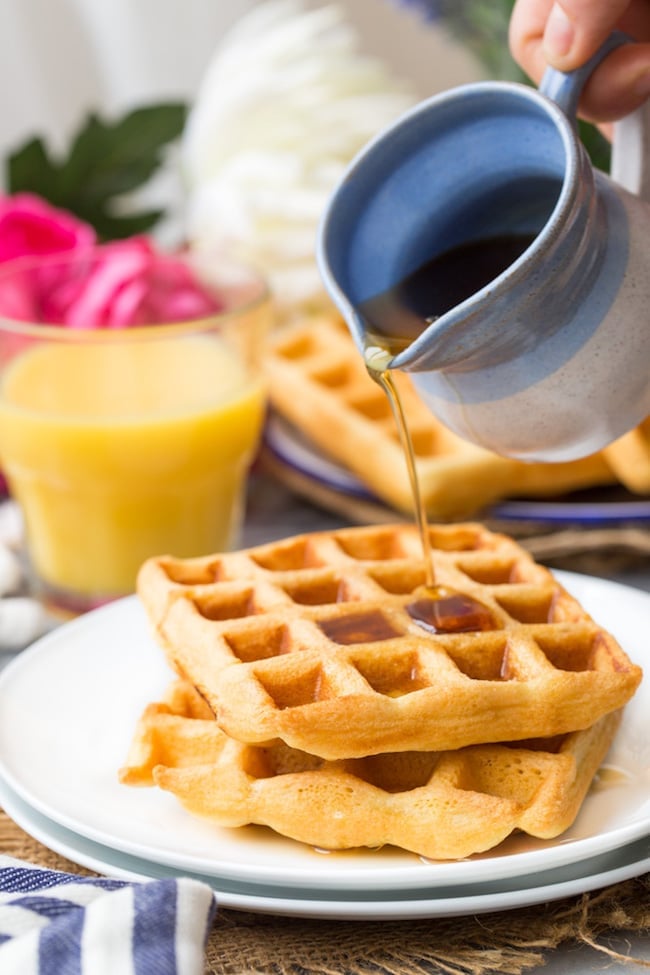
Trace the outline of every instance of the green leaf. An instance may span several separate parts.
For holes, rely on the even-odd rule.
[[[138,234],[145,233],[153,228],[165,214],[163,210],[140,211],[136,214],[127,214],[116,216],[108,214],[94,214],[95,224],[93,224],[100,238],[106,241],[129,237]]]
[[[165,149],[182,134],[187,112],[184,104],[168,103],[137,108],[116,121],[107,121],[94,114],[88,116],[73,138],[67,158],[59,160],[51,159],[41,139],[33,139],[13,153],[8,160],[7,181],[9,192],[29,190],[42,196],[54,205],[65,208],[93,225],[101,239],[115,239],[150,230],[164,215],[164,211],[150,210],[140,213],[124,213],[124,197],[146,184],[165,160]]]
[[[606,173],[609,173],[611,166],[611,156],[612,148],[609,142],[595,125],[579,120],[578,124],[580,137],[589,155],[594,166]]]
[[[9,157],[7,162],[8,176],[7,182],[10,192],[38,192],[50,199],[58,196],[58,170],[56,164],[49,158],[43,141],[39,138],[34,138],[29,141]]]

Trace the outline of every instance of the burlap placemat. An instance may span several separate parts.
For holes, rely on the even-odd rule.
[[[498,913],[474,916],[411,921],[332,921],[279,917],[219,909],[207,946],[205,975],[432,975],[439,972],[448,975],[518,975],[540,966],[560,944],[587,945],[612,958],[628,963],[630,967],[650,968],[650,962],[636,957],[625,948],[625,934],[650,935],[650,874],[598,891],[546,905]],[[45,867],[87,875],[93,873],[63,858],[29,836],[0,809],[0,849],[4,853]]]

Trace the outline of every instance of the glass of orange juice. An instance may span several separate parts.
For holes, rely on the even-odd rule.
[[[151,303],[142,302],[135,323],[125,327],[84,327],[83,300],[77,300],[74,325],[45,322],[35,301],[26,322],[24,295],[33,293],[34,275],[46,283],[75,280],[68,286],[82,288],[84,275],[97,274],[97,254],[88,252],[32,261],[23,258],[0,267],[0,466],[24,517],[29,562],[36,584],[49,604],[79,612],[133,591],[138,568],[148,556],[167,553],[183,557],[226,550],[237,541],[244,504],[247,473],[258,444],[264,416],[265,396],[259,363],[273,308],[265,281],[250,268],[222,263],[205,275],[205,269],[191,268],[203,293],[215,301],[187,320],[160,321]],[[163,257],[156,269],[158,285],[167,286]],[[20,306],[21,321],[6,314],[13,303]]]

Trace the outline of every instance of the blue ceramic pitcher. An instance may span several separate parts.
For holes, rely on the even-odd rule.
[[[597,63],[627,38],[615,34],[586,66],[569,75],[548,69],[539,90],[512,83],[490,82],[462,86],[422,102],[369,144],[353,162],[330,202],[319,233],[318,260],[325,284],[344,317],[362,355],[375,326],[366,313],[375,297],[393,289],[437,255],[469,242],[515,237],[524,241],[523,250],[491,280],[422,326],[390,362],[390,367],[408,371],[420,395],[434,414],[461,436],[498,453],[527,460],[564,461],[591,454],[638,424],[650,411],[650,207],[646,202],[646,163],[650,110],[647,106],[617,126],[611,177],[593,168],[577,134],[575,113],[582,86]]]

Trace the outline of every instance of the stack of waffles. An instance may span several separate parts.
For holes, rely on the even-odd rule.
[[[271,404],[279,417],[312,446],[350,472],[389,509],[412,514],[412,493],[394,419],[385,393],[368,375],[363,360],[342,320],[333,315],[308,319],[283,328],[272,337],[266,360]],[[439,422],[421,402],[405,372],[395,376],[413,441],[420,490],[429,515],[434,519],[470,518],[503,497],[541,497],[618,483],[636,493],[650,493],[650,420],[604,451],[580,460],[558,464],[526,463],[502,457],[461,439]],[[300,487],[294,471],[272,450],[272,442],[266,457],[273,468],[286,478],[294,477],[294,487]]]
[[[472,522],[429,527],[435,586],[425,572],[420,538],[413,525],[353,528],[299,536],[245,550],[196,559],[154,558],[142,566],[137,587],[155,636],[177,676],[165,699],[148,705],[138,724],[120,780],[128,785],[156,785],[173,793],[188,810],[221,826],[267,825],[280,834],[325,850],[393,845],[431,859],[460,858],[495,847],[515,830],[550,839],[571,825],[615,734],[623,708],[640,682],[641,671],[549,572],[511,539]]]

